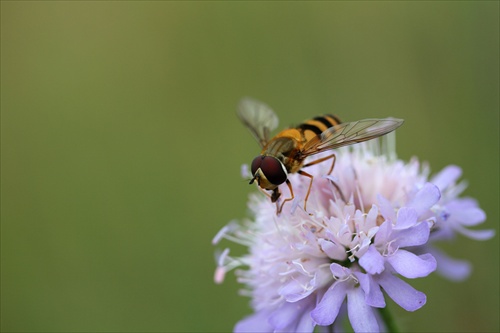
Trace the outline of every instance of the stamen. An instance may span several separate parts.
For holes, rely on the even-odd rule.
[[[252,291],[247,289],[240,289],[238,292],[239,295],[241,296],[248,297],[252,297],[253,295]]]
[[[227,258],[230,251],[229,247],[228,249],[227,247],[220,255],[218,259],[218,266],[223,266],[226,259]]]
[[[216,284],[220,284],[223,283],[225,276],[226,272],[227,273],[224,267],[219,266],[219,267],[216,268],[214,275],[214,280]]]
[[[360,244],[357,244],[355,247],[346,251],[348,254],[350,251],[351,255],[347,258],[351,261],[349,262],[354,262],[355,260],[355,255],[357,251],[360,247]]]
[[[218,259],[218,266],[215,271],[214,275],[214,279],[215,283],[219,284],[223,282],[225,277],[226,273],[240,266],[245,265],[244,258],[232,258],[228,256],[229,250],[227,247],[221,254]]]
[[[393,243],[398,239],[394,239],[390,241],[386,244],[386,245],[383,251],[382,252],[382,256],[391,256],[395,254],[399,249],[399,247],[397,247],[394,251],[391,247],[392,243]]]
[[[245,241],[244,239],[235,237],[229,234],[225,234],[224,237],[226,239],[235,243],[245,246],[251,246],[253,243],[249,241]]]
[[[216,234],[212,240],[212,244],[214,245],[218,244],[220,240],[224,237],[229,230],[230,229],[229,225],[226,225]]]

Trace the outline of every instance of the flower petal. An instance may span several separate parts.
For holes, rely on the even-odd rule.
[[[426,250],[434,256],[437,262],[437,273],[450,280],[455,281],[461,281],[467,278],[471,271],[471,266],[468,261],[455,259],[450,257],[443,252],[435,248],[430,247],[426,247]]]
[[[346,289],[350,287],[348,282],[337,281],[329,288],[323,296],[321,300],[315,308],[311,313],[311,316],[315,323],[324,326],[331,325],[336,319],[341,306],[346,296]]]
[[[351,272],[349,268],[342,266],[336,263],[332,263],[330,266],[330,269],[333,275],[334,276],[340,279],[343,279],[348,276]]]
[[[312,332],[314,328],[314,324],[310,318],[311,303],[309,299],[302,300],[304,301],[293,303],[285,302],[282,306],[273,312],[269,318],[269,322],[273,327],[275,332],[283,331],[284,332],[297,331],[297,326],[302,325],[302,332]]]
[[[360,284],[365,294],[365,300],[368,305],[375,307],[382,308],[386,306],[384,296],[381,290],[379,285],[374,281],[371,275],[358,272],[354,272],[355,276],[357,277]]]
[[[368,249],[359,260],[359,264],[370,274],[380,274],[384,269],[384,259],[382,255],[376,250],[375,246],[371,245]]]
[[[385,219],[390,221],[392,222],[396,220],[396,215],[394,209],[391,204],[390,201],[381,195],[377,195],[377,200],[379,203],[379,209],[381,214]]]
[[[315,302],[315,298],[314,297],[314,301],[309,301],[302,312],[302,313],[295,326],[291,331],[298,332],[313,332],[315,325],[314,321],[313,320],[310,315],[311,311],[314,307],[316,305]],[[313,300],[312,297],[311,300]]]
[[[345,260],[347,258],[346,249],[341,245],[328,240],[322,239],[322,238],[318,240],[318,244],[325,253],[329,258],[334,259],[341,261]]]
[[[405,277],[409,278],[413,278],[424,277],[428,275],[436,269],[436,261],[431,254],[425,254],[418,256],[410,252],[405,250],[400,249],[393,254],[387,257],[387,260],[395,270],[398,273]]]
[[[318,327],[320,328],[319,332],[326,332],[324,333],[331,332],[345,332],[346,321],[348,317],[347,314],[347,306],[346,302],[343,302],[336,320],[334,322],[331,326],[327,327]]]
[[[430,182],[432,183],[438,187],[440,191],[442,191],[452,184],[461,176],[462,172],[461,168],[457,166],[453,165],[451,165],[446,167],[436,175],[434,176]]]
[[[459,211],[465,209],[473,208],[477,208],[478,204],[476,200],[472,198],[468,197],[464,197],[466,198],[456,198],[446,204],[446,209],[450,211],[450,212],[455,211]]]
[[[296,276],[295,278],[289,281],[283,285],[279,288],[278,293],[285,298],[287,302],[295,302],[304,298],[311,294],[314,290],[312,286],[310,286],[311,278],[304,276]]]
[[[413,227],[401,230],[394,230],[391,236],[395,239],[393,245],[398,248],[423,245],[428,241],[430,233],[430,228],[428,223],[422,222]]]
[[[388,220],[386,220],[386,221],[382,223],[378,230],[376,236],[375,234],[374,244],[380,248],[380,247],[384,247],[391,239],[390,238],[392,231],[392,222]]]
[[[273,332],[273,328],[268,321],[270,313],[267,311],[263,310],[246,317],[242,320],[238,322],[235,326],[233,330],[235,333],[252,332]]]
[[[408,228],[416,224],[417,223],[418,215],[417,211],[415,209],[407,207],[402,207],[402,208],[398,210],[397,217],[397,221],[395,226],[394,229],[401,229]]]
[[[495,230],[491,229],[481,230],[472,230],[464,228],[459,225],[454,225],[454,230],[469,238],[476,240],[487,240],[491,238],[495,235]]]
[[[455,214],[452,213],[452,217],[463,225],[466,226],[474,226],[481,223],[486,219],[486,215],[482,209],[478,208],[469,208],[467,209],[463,209],[458,212],[454,212]]]
[[[373,204],[366,217],[364,224],[364,228],[365,230],[369,230],[373,228],[376,228],[377,226],[378,209],[377,205]]]
[[[380,286],[384,289],[388,296],[392,298],[395,302],[403,308],[408,311],[414,311],[422,307],[426,302],[426,295],[421,292],[416,290],[407,283],[395,276],[390,273],[386,270],[380,275],[375,277]]]
[[[439,201],[441,195],[438,187],[430,183],[426,183],[423,188],[418,191],[410,202],[406,207],[414,208],[419,216],[426,212],[435,204]]]
[[[365,296],[362,288],[357,287],[352,289],[348,291],[347,296],[347,300],[348,316],[352,327],[355,332],[379,332],[378,323],[372,308],[365,302]]]

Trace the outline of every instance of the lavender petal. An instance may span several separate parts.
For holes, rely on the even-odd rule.
[[[430,183],[426,183],[423,188],[418,191],[410,202],[406,207],[414,208],[419,216],[426,212],[435,204],[439,201],[441,195],[438,187]]]
[[[385,268],[384,263],[384,259],[380,253],[376,249],[372,244],[359,260],[359,264],[370,274],[380,274]]]
[[[347,294],[347,300],[348,316],[352,327],[355,332],[379,332],[379,327],[373,310],[365,301],[365,297],[362,288],[352,288]]]
[[[354,272],[355,276],[357,277],[361,287],[365,294],[365,300],[367,304],[373,307],[382,308],[386,306],[384,296],[381,290],[379,285],[374,281],[371,275],[358,272]]]
[[[470,263],[464,260],[460,260],[452,258],[447,255],[443,252],[435,248],[431,247],[426,247],[425,250],[432,254],[435,258],[437,262],[437,273],[450,280],[455,281],[461,281],[465,279],[469,276],[471,271],[471,267]]]
[[[389,262],[396,272],[407,278],[413,278],[424,277],[428,275],[435,270],[437,265],[435,260],[433,256],[429,254],[425,254],[418,256],[410,252],[405,250],[400,249],[392,255],[387,257],[387,261]]]
[[[398,248],[406,247],[423,245],[428,241],[430,233],[430,228],[427,222],[422,222],[413,227],[407,229],[397,230],[393,230],[392,236],[395,240],[393,245]]]
[[[337,281],[329,288],[323,296],[321,300],[317,305],[313,311],[311,312],[311,316],[315,323],[323,326],[330,325],[335,321],[339,312],[341,306],[346,296],[346,290],[349,286],[347,282],[341,282]]]
[[[268,311],[263,310],[255,313],[252,315],[246,317],[242,320],[238,322],[235,326],[233,330],[235,333],[252,332],[272,332],[274,331],[273,327],[269,324],[268,319],[270,315]]]
[[[462,172],[461,168],[457,166],[453,165],[451,165],[446,167],[436,175],[434,176],[430,182],[432,183],[438,187],[440,191],[442,191],[452,184],[461,176]]]
[[[426,302],[426,295],[421,292],[416,290],[407,283],[397,277],[386,271],[384,271],[381,275],[376,277],[376,280],[379,284],[385,291],[390,298],[391,298],[399,305],[404,309],[408,311],[414,311],[422,307]]]

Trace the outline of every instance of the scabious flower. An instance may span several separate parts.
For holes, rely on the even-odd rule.
[[[335,331],[343,317],[347,316],[355,332],[370,332],[385,331],[387,327],[378,310],[386,306],[386,295],[407,311],[414,311],[426,304],[426,295],[415,289],[401,277],[409,279],[426,277],[436,269],[450,279],[461,280],[471,272],[468,263],[447,257],[432,245],[435,241],[451,239],[458,233],[476,239],[486,239],[493,236],[493,230],[481,231],[466,229],[484,222],[486,216],[473,199],[457,197],[465,188],[464,183],[455,183],[461,173],[460,167],[449,166],[429,180],[429,168],[414,159],[407,163],[396,158],[393,147],[394,138],[392,133],[384,138],[344,148],[338,150],[334,169],[331,175],[327,175],[331,164],[319,163],[307,168],[307,172],[315,176],[305,212],[303,207],[310,179],[297,174],[288,175],[295,193],[294,201],[285,205],[280,215],[276,215],[276,206],[262,193],[252,193],[248,204],[252,218],[238,223],[233,221],[221,230],[214,239],[214,244],[225,238],[248,247],[248,254],[238,257],[231,257],[228,248],[219,255],[215,278],[216,282],[222,282],[226,273],[235,268],[238,281],[245,286],[241,294],[250,296],[254,313],[237,323],[234,330],[238,332],[312,332],[315,326],[331,326]],[[281,186],[284,199],[288,194],[287,186]]]

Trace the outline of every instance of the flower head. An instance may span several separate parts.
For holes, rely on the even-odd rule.
[[[253,219],[240,224],[232,222],[215,237],[214,244],[224,237],[248,246],[248,254],[238,258],[231,258],[227,249],[219,257],[215,280],[221,283],[226,272],[234,268],[243,267],[236,270],[238,281],[246,286],[242,293],[251,297],[255,313],[239,322],[234,329],[238,332],[312,331],[316,325],[323,326],[336,325],[342,315],[346,313],[355,332],[378,331],[386,329],[376,309],[386,307],[385,295],[407,311],[414,311],[426,304],[426,296],[399,277],[411,279],[426,277],[442,264],[447,267],[447,277],[461,279],[469,273],[469,266],[463,262],[449,259],[431,246],[432,242],[453,237],[457,232],[478,239],[485,239],[493,235],[492,231],[472,231],[465,228],[485,221],[485,214],[472,199],[456,198],[466,186],[454,183],[460,175],[460,169],[454,166],[448,167],[428,182],[428,169],[414,159],[407,164],[395,158],[394,152],[387,149],[381,154],[381,143],[385,138],[338,150],[334,172],[327,176],[330,165],[321,163],[308,167],[307,172],[315,176],[307,205],[307,212],[302,209],[310,179],[297,174],[288,175],[295,193],[294,203],[285,206],[277,217],[275,205],[266,197],[257,192],[251,195],[249,205]],[[286,195],[286,185],[281,191]]]

